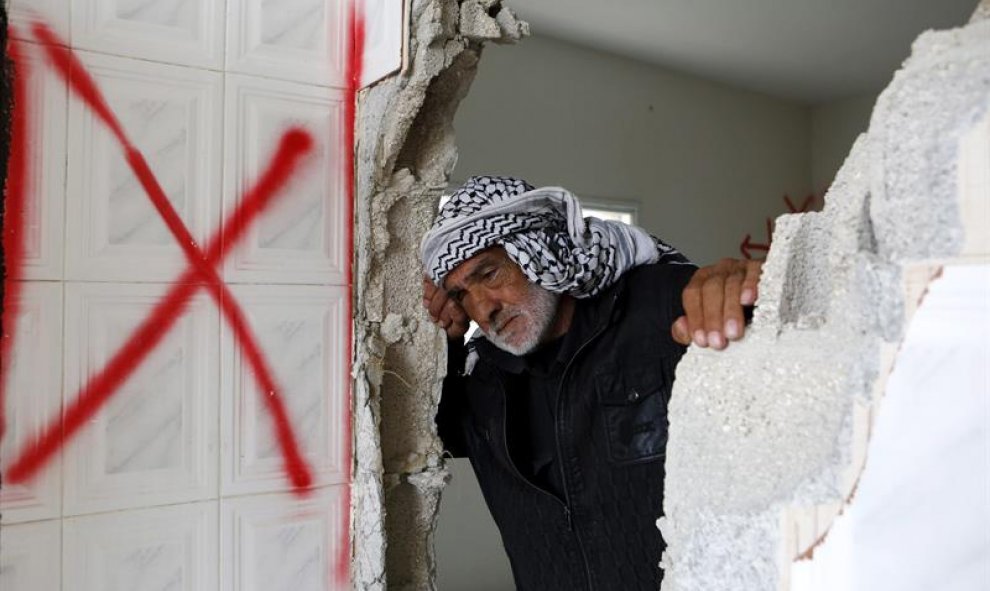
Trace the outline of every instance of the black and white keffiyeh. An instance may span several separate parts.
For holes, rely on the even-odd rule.
[[[421,241],[421,254],[424,267],[434,283],[441,286],[446,275],[463,262],[483,250],[500,244],[512,260],[518,264],[528,279],[550,291],[582,298],[593,296],[610,286],[626,271],[636,266],[658,262],[690,265],[686,258],[673,248],[639,227],[592,217],[583,217],[580,203],[574,195],[560,187],[535,188],[524,181],[509,177],[475,176],[460,187],[442,207],[433,225]]]

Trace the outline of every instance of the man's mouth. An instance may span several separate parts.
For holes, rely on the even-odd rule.
[[[496,335],[502,333],[519,315],[514,315],[503,322],[502,322],[496,327],[495,331]]]

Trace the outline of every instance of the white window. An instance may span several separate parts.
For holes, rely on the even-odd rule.
[[[595,217],[604,220],[617,221],[629,224],[636,224],[638,216],[638,205],[633,202],[624,202],[608,200],[586,199],[582,199],[582,206],[585,217]]]

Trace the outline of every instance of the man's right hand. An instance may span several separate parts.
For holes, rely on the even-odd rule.
[[[450,298],[445,290],[436,286],[428,277],[423,278],[423,304],[434,323],[446,331],[449,340],[462,339],[469,327],[470,319],[460,304]]]

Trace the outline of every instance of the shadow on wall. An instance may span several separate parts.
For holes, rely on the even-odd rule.
[[[438,555],[437,572],[437,584],[440,591],[511,591],[515,589],[509,563],[497,529],[489,514],[469,460],[462,458],[448,459],[447,466],[451,476],[451,481],[444,490],[436,534],[436,543]]]

